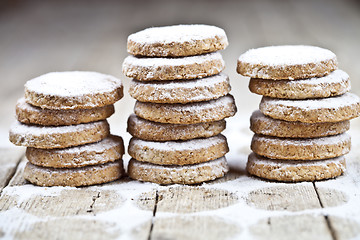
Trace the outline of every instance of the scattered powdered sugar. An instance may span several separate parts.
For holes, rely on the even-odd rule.
[[[156,81],[147,82],[135,80],[132,80],[131,84],[135,86],[149,86],[154,87],[156,91],[161,91],[162,89],[166,90],[170,90],[180,88],[194,89],[195,88],[214,86],[214,85],[219,84],[223,82],[229,82],[229,78],[225,73],[221,73],[216,75],[199,79],[188,80],[184,80]]]
[[[254,140],[263,142],[267,142],[273,144],[280,144],[283,146],[289,145],[300,146],[314,146],[329,145],[333,145],[351,141],[351,139],[350,135],[346,133],[342,133],[342,134],[331,136],[322,137],[316,138],[296,139],[284,138],[270,137],[268,136],[254,135]]]
[[[95,72],[75,71],[71,71],[69,72],[52,72],[45,74],[33,79],[28,81],[25,85],[25,89],[28,91],[46,95],[57,96],[70,97],[93,94],[99,94],[104,93],[111,92],[122,86],[122,81],[110,75],[107,75]]]
[[[52,154],[79,154],[85,152],[94,152],[101,153],[116,146],[123,145],[123,141],[122,141],[121,137],[114,136],[110,136],[98,142],[72,147],[61,149],[56,149],[50,150]],[[49,151],[49,150],[45,150],[45,151]]]
[[[302,79],[287,81],[287,83],[289,86],[296,85],[300,85],[304,84],[309,85],[320,85],[325,84],[329,85],[343,82],[349,80],[349,75],[345,72],[341,70],[336,70],[323,77],[317,77],[306,79]]]
[[[23,124],[18,121],[16,121],[12,124],[10,128],[10,132],[13,134],[26,136],[27,135],[37,136],[53,134],[61,134],[73,132],[81,132],[90,129],[99,128],[108,121],[104,120],[103,121],[93,122],[67,126],[58,126],[54,127],[35,125],[31,125]]]
[[[227,43],[226,35],[224,30],[218,27],[206,25],[197,25],[179,25],[160,27],[155,27],[146,29],[130,35],[129,34],[128,41],[131,41],[143,44],[152,43],[170,43],[177,42],[181,43],[201,40],[218,37],[225,38]]]
[[[215,61],[215,60],[223,62],[223,65],[225,65],[222,56],[219,52],[210,53],[201,55],[184,57],[180,58],[159,58],[139,57],[135,57],[131,55],[125,58],[123,64],[123,68],[125,72],[131,67],[147,67],[158,68],[166,66],[180,66],[178,67],[195,64],[199,65],[203,65],[207,62]]]
[[[346,93],[342,95],[326,98],[316,99],[294,100],[280,99],[267,97],[263,97],[262,104],[277,105],[275,106],[281,105],[287,107],[300,108],[305,110],[322,109],[337,109],[343,107],[349,107],[355,105],[360,105],[360,99],[357,95],[350,93]]]
[[[185,104],[160,104],[166,106],[171,109],[177,111],[187,111],[192,112],[201,111],[205,109],[213,109],[220,108],[226,106],[230,104],[234,104],[234,99],[231,95],[227,95],[217,99],[204,102],[191,103]]]
[[[208,148],[212,146],[220,144],[226,142],[226,138],[223,135],[219,134],[219,135],[207,138],[198,139],[194,139],[185,141],[169,141],[161,142],[147,141],[135,138],[131,139],[132,144],[144,148],[150,148],[158,150],[171,151],[179,151],[192,150]]]
[[[52,174],[72,174],[85,173],[89,171],[97,171],[104,170],[108,168],[111,168],[115,166],[122,166],[122,161],[121,159],[113,162],[108,162],[103,164],[93,165],[75,168],[56,168],[42,167],[34,165],[29,162],[27,163],[26,168],[29,168],[35,175],[35,172],[39,172],[49,174],[50,178]]]
[[[311,166],[327,166],[330,164],[334,164],[342,166],[341,161],[342,161],[346,160],[344,156],[337,157],[329,159],[321,160],[317,160],[303,161],[299,160],[295,161],[289,160],[276,160],[270,159],[256,155],[256,154],[253,153],[249,155],[249,161],[257,162],[255,163],[258,164],[262,164],[264,165],[278,167],[283,168],[294,167]]]
[[[255,49],[251,49],[246,52],[240,56],[238,60],[244,63],[264,65],[273,66],[283,66],[302,65],[312,63],[318,63],[323,61],[327,61],[332,59],[336,59],[336,55],[329,50],[318,47],[313,46],[297,45],[286,45],[282,46],[272,46],[259,48]]]

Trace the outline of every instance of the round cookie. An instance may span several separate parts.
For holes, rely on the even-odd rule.
[[[266,179],[287,182],[315,181],[327,179],[334,178],[343,174],[346,170],[346,166],[345,159],[343,156],[335,158],[323,160],[313,161],[297,161],[275,160],[268,159],[257,155],[252,152],[249,156],[246,169],[251,174]]]
[[[349,153],[351,146],[351,138],[346,132],[338,135],[316,138],[299,139],[281,138],[257,135],[254,135],[251,143],[251,150],[258,155],[272,159],[295,160],[317,160],[337,157]]]
[[[112,76],[94,72],[89,72],[73,71],[71,72],[54,72],[48,73],[28,81],[25,85],[25,96],[26,102],[34,106],[49,109],[61,109],[65,110],[70,109],[86,109],[105,106],[113,104],[123,97],[123,87],[120,80]]]
[[[35,165],[43,167],[62,168],[71,168],[82,167],[90,165],[94,165],[103,164],[109,162],[113,162],[116,160],[121,159],[124,152],[124,146],[122,138],[117,136],[110,135],[110,136],[98,142],[79,146],[62,149],[49,149],[27,148],[26,152],[26,156],[29,162]]]
[[[329,50],[314,46],[294,45],[287,45],[283,46],[273,46],[251,49],[240,56],[237,63],[237,71],[239,74],[253,78],[270,79],[278,80],[283,79],[289,79],[289,80],[310,78],[315,77],[322,77],[337,69],[338,62],[335,54]]]
[[[350,126],[350,121],[334,122],[313,123],[293,122],[285,121],[271,118],[266,116],[258,110],[252,113],[250,120],[250,128],[253,132],[257,134],[277,137],[290,138],[310,138],[321,137],[340,134],[345,132],[349,130]]]
[[[129,143],[128,153],[133,158],[139,161],[162,165],[185,165],[205,162],[219,158],[225,155],[229,151],[226,138],[222,134],[207,138],[195,139],[184,141],[173,141],[161,142],[147,141],[135,138],[132,138]]]
[[[217,99],[204,102],[193,103],[183,104],[169,104],[147,103],[137,101],[135,105],[134,110],[135,114],[140,117],[151,121],[164,123],[181,124],[192,124],[204,122],[212,122],[221,120],[225,118],[233,116],[237,111],[234,99],[229,93],[228,95],[221,97]]]
[[[110,134],[108,121],[104,120],[103,121],[67,126],[46,127],[33,125],[26,125],[16,121],[11,126],[9,134],[9,138],[12,143],[19,146],[31,147],[45,149],[64,148],[96,142],[102,140]]]
[[[274,98],[297,99],[319,98],[323,98],[341,95],[351,90],[351,86],[348,74],[341,70],[336,70],[327,75],[323,77],[307,79],[291,80],[276,80],[253,78],[250,79],[249,87],[250,91],[257,94]]]
[[[32,183],[36,185],[43,186],[69,186],[74,187],[81,186],[85,186],[104,183],[110,182],[118,179],[124,175],[123,162],[121,159],[116,161],[98,165],[67,169],[65,168],[58,169],[41,167],[34,165],[28,162],[25,167],[23,175],[25,179]]]
[[[226,128],[226,124],[225,120],[215,121],[217,122],[211,122],[192,124],[175,124],[159,123],[146,120],[136,116],[135,114],[131,114],[128,120],[127,130],[133,137],[139,138],[143,140],[156,141],[169,141],[184,140],[188,140],[196,138],[206,138],[214,136],[219,134]]]
[[[207,101],[212,99],[216,99],[229,93],[231,89],[228,76],[223,73],[201,79],[189,80],[156,81],[150,82],[146,82],[134,80],[131,81],[129,92],[132,97],[141,102],[166,103],[185,103]]]
[[[125,57],[122,68],[124,74],[128,77],[141,81],[166,80],[172,80],[191,79],[202,78],[220,73],[225,67],[225,63],[220,53],[218,52],[211,53],[202,55],[179,58],[139,58],[132,56]]]
[[[259,108],[262,113],[272,118],[288,121],[297,121],[310,123],[327,122],[336,122],[348,120],[358,117],[360,114],[360,98],[354,94],[350,93],[346,93],[342,95],[329,98],[316,99],[298,100],[274,99],[276,98],[263,97]]]
[[[16,114],[17,120],[25,124],[33,124],[45,126],[52,126],[73,125],[83,123],[96,122],[94,121],[104,120],[109,117],[114,113],[114,106],[112,105],[88,109],[59,110],[49,109],[44,109],[30,105],[31,104],[26,103],[24,97],[18,100],[16,107]]]
[[[128,53],[134,55],[154,57],[173,57],[197,55],[216,51],[224,49],[228,46],[228,41],[224,30],[218,27],[206,25],[176,25],[172,26],[156,27],[146,29],[130,35],[127,40],[127,47]]]
[[[178,166],[174,165],[166,166],[159,165],[143,162],[138,161],[134,159],[131,159],[128,166],[128,173],[130,178],[135,179],[141,181],[158,183],[159,184],[195,184],[216,179],[224,176],[229,170],[229,168],[225,157],[222,157],[208,162],[190,165]]]

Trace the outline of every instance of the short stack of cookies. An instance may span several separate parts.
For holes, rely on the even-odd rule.
[[[245,76],[251,77],[249,87],[252,92],[263,96],[260,106],[260,110],[253,113],[250,120],[250,128],[255,134],[252,140],[251,147],[253,152],[248,157],[247,170],[250,174],[267,179],[288,182],[313,181],[333,178],[342,174],[345,170],[345,160],[344,155],[350,151],[351,143],[350,136],[346,133],[350,125],[349,120],[360,116],[360,101],[359,97],[349,92],[350,88],[349,76],[344,71],[339,70],[336,55],[330,51],[319,47],[298,45],[300,46],[276,46],[251,49],[240,56],[238,60],[237,72]]]
[[[27,147],[26,154],[28,161],[24,170],[24,178],[34,184],[41,186],[81,186],[97,184],[113,181],[121,177],[124,173],[122,158],[124,151],[123,141],[121,137],[110,135],[109,125],[106,119],[114,113],[114,103],[123,97],[123,87],[121,81],[113,76],[92,72],[54,72],[43,75],[28,81],[25,85],[25,98],[19,99],[16,108],[16,115],[17,121],[10,127],[9,140],[16,145]]]
[[[225,49],[228,43],[225,31],[215,26],[201,25],[177,25],[173,26],[149,28],[129,36],[127,48],[131,55],[124,60],[123,71],[126,76],[133,78],[129,92],[131,96],[137,100],[134,110],[128,121],[128,131],[133,137],[130,141],[128,151],[132,158],[129,163],[128,172],[129,176],[134,179],[162,184],[195,184],[215,179],[224,176],[228,171],[227,161],[224,156],[228,151],[227,139],[220,133],[226,128],[225,118],[233,116],[237,111],[233,97],[229,93],[231,89],[228,76],[222,72],[225,65],[219,50]]]

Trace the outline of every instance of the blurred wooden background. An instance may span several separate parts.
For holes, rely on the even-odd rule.
[[[7,139],[9,125],[14,119],[15,101],[23,95],[23,85],[27,80],[50,71],[85,70],[97,71],[114,75],[122,79],[127,90],[129,79],[125,78],[121,71],[122,60],[127,56],[126,47],[127,35],[147,27],[185,23],[202,23],[216,25],[225,29],[230,43],[229,47],[222,52],[227,65],[225,72],[230,75],[239,113],[231,121],[248,121],[251,112],[257,108],[260,97],[250,93],[247,87],[248,79],[237,75],[235,71],[236,61],[239,55],[248,49],[267,45],[290,44],[309,44],[328,48],[337,54],[342,69],[350,74],[354,92],[360,95],[360,59],[360,6],[359,1],[340,0],[304,1],[289,0],[285,1],[220,1],[216,0],[204,1],[187,0],[183,1],[136,1],[102,1],[98,0],[58,1],[7,1],[0,2],[0,114],[0,146],[11,146]],[[114,134],[125,134],[125,122],[132,109],[134,101],[126,94],[124,99],[116,104],[116,113],[110,120]]]

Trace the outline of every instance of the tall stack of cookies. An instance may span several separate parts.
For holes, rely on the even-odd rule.
[[[349,92],[350,88],[349,76],[344,71],[339,70],[336,55],[330,51],[322,48],[310,46],[274,46],[248,50],[238,58],[237,72],[245,76],[251,77],[249,87],[251,92],[263,95],[260,105],[260,111],[256,111],[252,114],[250,128],[255,134],[252,140],[251,147],[253,152],[248,157],[247,170],[250,174],[267,179],[290,182],[323,180],[341,175],[345,170],[345,162],[344,155],[350,151],[351,143],[350,136],[345,132],[350,128],[349,120],[360,116],[360,101],[359,97]]]
[[[16,145],[27,147],[26,154],[28,161],[24,170],[24,178],[34,184],[42,186],[80,186],[98,184],[112,181],[121,177],[124,172],[122,158],[124,151],[123,141],[121,137],[110,135],[109,125],[106,119],[114,113],[114,103],[123,97],[123,87],[121,81],[115,77],[94,72],[52,72],[28,81],[25,85],[25,98],[21,98],[16,105],[16,113],[17,121],[11,127],[9,135],[10,141]]]
[[[220,133],[226,128],[225,118],[235,115],[236,109],[233,97],[229,95],[230,87],[228,76],[222,72],[225,65],[219,50],[225,49],[228,44],[225,32],[218,27],[205,25],[177,25],[173,26],[149,28],[129,36],[127,48],[131,55],[124,60],[123,71],[126,76],[133,78],[129,92],[131,96],[137,100],[134,110],[135,114],[131,115],[128,120],[128,131],[133,137],[130,141],[128,151],[132,158],[129,163],[128,172],[129,176],[134,179],[162,184],[194,184],[215,179],[224,176],[228,171],[227,161],[224,156],[228,151],[227,139]]]

